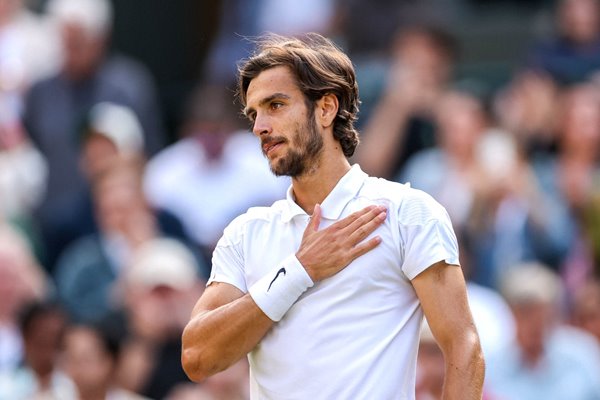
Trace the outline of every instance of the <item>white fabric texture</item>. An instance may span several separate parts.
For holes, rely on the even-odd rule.
[[[458,248],[449,218],[444,208],[425,193],[400,184],[369,177],[356,164],[338,183],[321,205],[322,211],[321,229],[369,205],[385,205],[388,211],[386,221],[368,237],[380,236],[383,242],[373,250],[355,260],[337,274],[308,288],[287,311],[249,355],[251,375],[251,394],[253,399],[414,399],[417,347],[423,313],[410,280],[433,264],[443,260],[450,264],[458,265]],[[277,202],[268,208],[253,208],[233,221],[226,229],[214,252],[212,272],[208,284],[214,281],[229,283],[244,292],[266,276],[271,278],[281,262],[298,249],[310,217],[294,201],[290,187],[286,199]]]

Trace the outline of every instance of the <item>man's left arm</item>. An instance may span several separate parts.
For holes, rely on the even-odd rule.
[[[441,261],[428,268],[414,278],[412,283],[419,298],[426,318],[433,334],[444,355],[445,363],[445,379],[443,395],[443,400],[478,400],[482,398],[483,385],[485,372],[485,365],[479,339],[468,304],[465,281],[461,268]]]

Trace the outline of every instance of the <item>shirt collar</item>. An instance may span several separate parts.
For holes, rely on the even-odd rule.
[[[340,217],[347,204],[354,198],[359,191],[368,175],[362,171],[358,164],[354,164],[350,170],[341,178],[333,189],[321,204],[322,216],[324,219],[336,220]],[[288,222],[293,218],[299,215],[308,215],[295,201],[293,194],[293,186],[290,186],[287,191],[285,206],[283,210],[282,217],[283,222]]]

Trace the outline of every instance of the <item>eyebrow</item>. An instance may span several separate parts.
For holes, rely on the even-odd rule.
[[[282,93],[278,92],[271,95],[262,99],[259,103],[259,107],[260,107],[276,99],[285,99],[287,100],[291,98],[290,96],[284,93]],[[248,114],[254,111],[254,110],[255,109],[246,107],[243,111],[244,115],[248,118]]]

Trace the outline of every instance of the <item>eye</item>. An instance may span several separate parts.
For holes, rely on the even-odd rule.
[[[270,107],[272,110],[276,110],[282,107],[283,107],[284,104],[280,102],[272,102],[271,104],[270,102]]]

